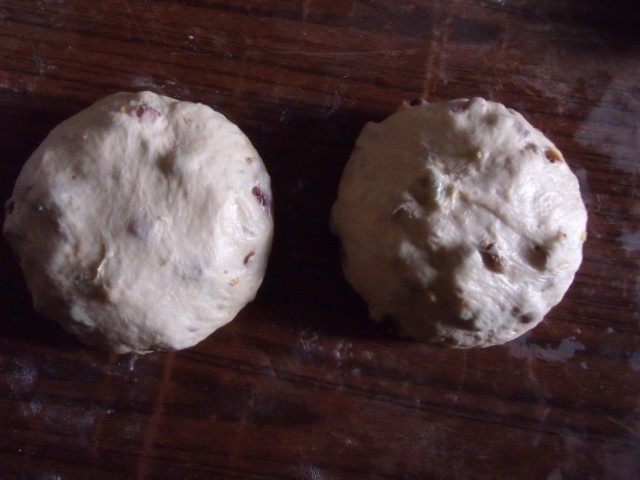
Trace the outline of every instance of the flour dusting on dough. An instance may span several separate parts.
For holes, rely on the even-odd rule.
[[[403,107],[381,123],[366,124],[344,172],[332,214],[332,227],[342,241],[344,275],[368,303],[373,320],[394,319],[403,334],[420,340],[442,342],[462,347],[497,345],[515,338],[537,325],[551,308],[559,302],[570,285],[582,259],[582,245],[586,238],[586,213],[577,180],[558,148],[518,113],[499,104],[476,98],[433,104],[418,102]]]
[[[260,156],[236,125],[205,105],[180,101],[148,92],[112,94],[56,127],[25,164],[6,208],[5,235],[17,253],[37,310],[56,320],[87,343],[107,344],[118,352],[144,352],[154,349],[180,349],[194,345],[234,318],[241,308],[255,296],[264,276],[273,231],[270,180]]]

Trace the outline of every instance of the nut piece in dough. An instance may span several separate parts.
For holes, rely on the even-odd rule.
[[[156,349],[184,349],[197,343],[228,322],[255,296],[265,273],[273,232],[270,180],[262,160],[246,136],[229,120],[205,105],[180,101],[148,92],[114,94],[103,99],[56,127],[27,161],[15,185],[12,198],[7,202],[4,234],[18,255],[36,310],[55,320],[86,343],[106,345],[118,352],[144,352]]]
[[[365,298],[373,320],[394,319],[402,334],[424,341],[440,342],[459,347],[483,347],[508,342],[534,327],[563,297],[581,263],[587,218],[578,183],[559,150],[518,113],[497,103],[477,98],[431,104],[424,102],[405,106],[379,124],[369,123],[363,130],[343,174],[332,216],[331,227],[340,238],[343,251],[343,269],[348,282]]]

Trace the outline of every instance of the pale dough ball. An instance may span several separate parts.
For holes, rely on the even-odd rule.
[[[238,127],[206,105],[178,101],[149,92],[112,94],[57,126],[27,161],[17,181],[12,197],[7,203],[4,233],[18,255],[36,309],[90,344],[105,344],[118,352],[176,349],[191,347],[231,320],[256,294],[264,275],[273,233],[270,180],[260,156]]]
[[[402,334],[424,341],[442,342],[460,347],[489,346],[512,340],[535,326],[566,293],[581,262],[587,217],[577,180],[555,146],[518,113],[499,104],[476,98],[432,104],[406,105],[379,124],[369,123],[363,130],[343,174],[332,216],[332,228],[342,241],[344,276],[368,303],[373,320],[394,319]]]

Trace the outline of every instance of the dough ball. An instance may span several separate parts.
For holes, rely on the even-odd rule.
[[[270,180],[260,156],[238,127],[206,105],[178,101],[149,92],[114,94],[103,99],[56,127],[27,161],[15,185],[12,198],[7,202],[4,232],[18,256],[37,311],[56,320],[86,343],[107,345],[118,352],[187,348],[197,343],[228,322],[255,296],[265,272],[273,232]]]
[[[406,105],[379,124],[369,123],[363,130],[343,174],[332,216],[332,228],[342,241],[344,276],[368,303],[373,320],[394,319],[402,334],[424,341],[442,342],[459,347],[484,347],[510,341],[537,325],[548,311],[562,299],[581,263],[587,216],[577,180],[555,145],[516,112],[499,104],[478,98],[432,104]]]

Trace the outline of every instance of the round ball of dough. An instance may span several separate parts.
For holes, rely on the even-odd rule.
[[[401,333],[422,341],[442,342],[459,347],[482,347],[508,342],[534,327],[567,291],[581,262],[587,217],[577,180],[552,142],[514,111],[496,103],[477,98],[432,104],[406,105],[382,122],[366,124],[344,172],[332,214],[332,228],[342,241],[344,276],[367,302],[373,320],[394,319]]]
[[[273,232],[270,180],[262,160],[246,136],[229,120],[205,105],[179,101],[149,92],[114,94],[103,99],[57,126],[27,161],[15,185],[12,198],[7,202],[4,232],[18,256],[37,311],[56,320],[86,343],[107,345],[118,352],[143,352],[155,349],[179,349],[191,347],[231,320],[255,296],[264,276]]]

